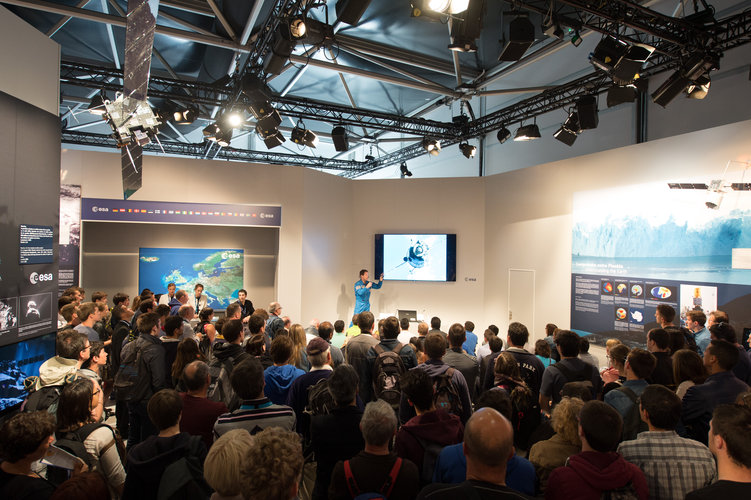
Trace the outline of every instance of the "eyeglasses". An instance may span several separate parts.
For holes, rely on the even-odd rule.
[[[91,345],[88,345],[84,347],[85,348],[81,350],[87,350],[91,348]]]

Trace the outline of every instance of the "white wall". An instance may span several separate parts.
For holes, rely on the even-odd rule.
[[[55,115],[59,114],[59,86],[60,46],[5,8],[0,5],[0,46],[13,50],[0,50],[0,90]]]

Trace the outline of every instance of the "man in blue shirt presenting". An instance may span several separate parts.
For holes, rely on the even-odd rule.
[[[370,305],[369,301],[370,297],[371,289],[380,289],[383,282],[383,273],[381,273],[379,280],[376,282],[372,282],[368,281],[369,274],[366,269],[362,269],[359,274],[361,278],[354,285],[354,289],[356,297],[356,301],[354,314],[358,314],[365,311],[370,311]]]

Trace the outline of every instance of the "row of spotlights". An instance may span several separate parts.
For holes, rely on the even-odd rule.
[[[517,130],[514,136],[514,141],[527,141],[539,139],[541,136],[538,126],[535,124],[530,124],[532,125],[520,126]],[[504,127],[503,127],[497,131],[497,140],[502,144],[506,142],[512,136],[511,131]]]

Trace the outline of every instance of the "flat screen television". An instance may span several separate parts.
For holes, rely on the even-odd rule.
[[[456,282],[456,234],[375,234],[375,271],[370,279],[376,279],[382,272],[386,280],[448,282]]]
[[[55,355],[56,332],[0,347],[0,415],[17,407],[25,400],[27,393],[23,383],[27,377],[39,374],[39,368],[43,362]]]

